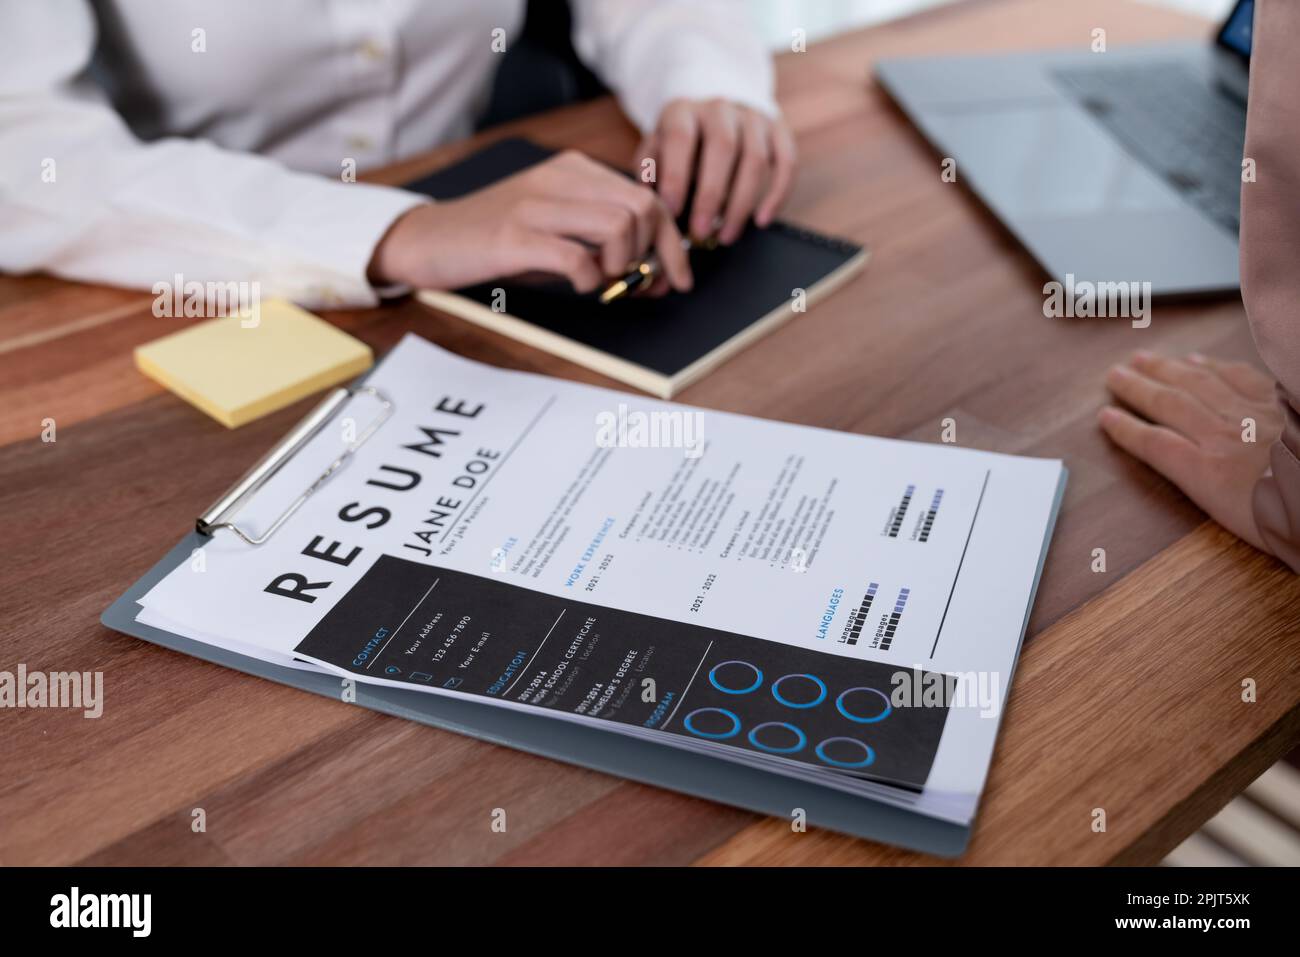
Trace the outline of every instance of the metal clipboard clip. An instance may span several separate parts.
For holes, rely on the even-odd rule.
[[[393,414],[394,404],[383,392],[371,386],[338,387],[196,520],[197,532],[211,537],[218,529],[228,529],[249,545],[257,546],[267,541],[305,502],[315,492],[347,463],[355,453]],[[381,402],[380,412],[357,437],[321,474],[261,535],[252,535],[234,524],[232,519],[248,500],[327,424],[347,401],[359,395],[369,395]]]

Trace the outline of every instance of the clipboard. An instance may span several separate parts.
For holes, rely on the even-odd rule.
[[[964,851],[970,836],[970,827],[704,755],[573,723],[450,696],[354,682],[355,701],[351,704],[526,752],[786,820],[798,807],[811,825],[943,857],[956,857]],[[253,545],[268,540],[314,491],[335,475],[352,452],[380,428],[392,412],[392,403],[362,378],[350,386],[336,389],[198,519],[194,528],[101,615],[103,626],[187,655],[327,697],[343,704],[341,677],[268,663],[136,621],[140,599],[170,572],[183,563],[220,528],[228,528]],[[261,536],[235,526],[238,510],[358,394],[368,394],[380,400],[381,414]],[[1021,631],[1023,639],[1067,479],[1063,468]]]

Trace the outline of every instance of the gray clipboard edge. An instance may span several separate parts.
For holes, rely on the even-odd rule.
[[[795,808],[803,808],[811,825],[948,858],[960,856],[969,841],[971,827],[928,818],[924,815],[702,755],[567,722],[555,721],[462,699],[356,683],[356,704],[376,711],[609,774],[786,820]],[[100,620],[105,627],[210,662],[341,701],[339,677],[278,666],[202,643],[136,621],[140,599],[207,539],[192,531],[105,611]],[[1067,484],[1069,471],[1063,464],[1024,617],[1016,657],[1018,661]]]
[[[969,828],[811,784],[643,740],[451,697],[356,683],[356,705],[593,770],[788,820],[794,808],[803,808],[811,825],[944,857],[959,856],[969,840]],[[138,622],[139,600],[207,539],[192,531],[102,614],[101,623],[108,628],[210,662],[334,699],[341,704],[341,678],[267,663]]]

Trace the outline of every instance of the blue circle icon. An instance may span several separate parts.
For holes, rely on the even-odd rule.
[[[805,709],[815,707],[824,701],[827,696],[827,687],[821,679],[811,674],[786,674],[772,683],[771,690],[774,697],[781,704],[794,709]],[[792,679],[805,679],[815,683],[818,688],[818,694],[813,700],[804,702],[793,701],[782,695],[780,691],[781,684]]]
[[[836,700],[836,707],[840,714],[849,720],[858,723],[874,723],[885,719],[892,711],[892,706],[889,698],[882,692],[874,688],[866,687],[854,687],[846,690],[839,695]],[[865,715],[851,713],[845,705],[845,698],[856,692],[862,692],[868,695],[872,705],[878,709],[877,713]]]
[[[792,754],[800,751],[807,745],[807,738],[803,731],[795,725],[784,722],[765,722],[754,727],[747,736],[750,743],[755,747],[766,752],[776,754]],[[765,728],[782,728],[793,732],[796,737],[796,743],[787,747],[780,747],[763,743],[758,738],[758,734]]]
[[[709,681],[716,689],[724,693],[738,695],[750,693],[760,687],[764,678],[761,670],[749,662],[741,660],[728,660],[715,665],[708,674]],[[738,665],[752,670],[754,674],[753,682],[749,686],[741,688],[726,687],[718,680],[717,671],[729,665]]]
[[[702,738],[718,740],[727,739],[733,737],[741,731],[741,722],[737,715],[727,709],[708,707],[694,710],[686,716],[683,723],[685,728],[692,734]],[[708,732],[695,727],[693,720],[698,715],[703,715],[709,713],[714,713],[726,716],[732,723],[732,728],[725,732]]]
[[[836,767],[850,769],[865,768],[874,762],[875,754],[872,748],[863,742],[853,738],[843,737],[833,737],[820,742],[815,749],[816,754],[823,762]],[[837,742],[846,742],[863,749],[865,755],[861,760],[854,762],[838,760],[827,755],[825,750],[827,746]]]

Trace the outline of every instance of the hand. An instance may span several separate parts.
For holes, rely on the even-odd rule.
[[[1115,396],[1142,416],[1110,405],[1100,410],[1099,421],[1106,434],[1120,446],[1173,482],[1214,520],[1256,548],[1267,551],[1254,520],[1251,492],[1269,466],[1269,448],[1281,434],[1283,423],[1271,379],[1246,363],[1221,361],[1193,354],[1184,361],[1139,351],[1128,364],[1112,367],[1105,382]],[[1255,419],[1255,442],[1243,441],[1244,418]]]
[[[784,122],[743,106],[721,99],[698,101],[679,99],[669,102],[660,115],[656,130],[642,143],[637,158],[654,157],[659,194],[675,217],[682,215],[692,180],[696,183],[688,230],[695,239],[717,236],[726,245],[738,239],[752,214],[757,226],[767,227],[792,186],[796,152],[792,135]]]
[[[399,217],[376,248],[369,270],[370,281],[380,285],[398,283],[418,288],[453,289],[503,277],[540,272],[566,277],[578,292],[592,292],[610,278],[625,274],[630,263],[643,258],[652,247],[662,265],[661,292],[666,285],[683,292],[693,285],[689,261],[673,217],[653,191],[576,152],[568,151],[458,200],[420,206]]]

